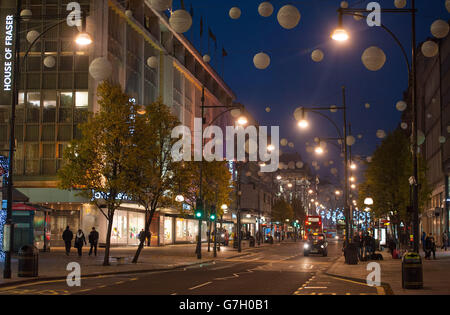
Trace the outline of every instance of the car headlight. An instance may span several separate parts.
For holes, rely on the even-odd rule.
[[[304,249],[308,249],[309,247],[309,245],[308,244],[304,244]]]

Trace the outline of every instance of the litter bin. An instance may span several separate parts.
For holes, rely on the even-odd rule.
[[[18,253],[18,277],[38,277],[38,249],[34,246],[30,245],[26,245],[21,247]]]
[[[238,248],[238,242],[237,237],[234,237],[233,240],[233,248],[237,248],[236,249]]]
[[[250,237],[249,247],[250,246],[251,247],[255,247],[255,238],[254,237]]]
[[[409,252],[404,255],[402,261],[402,288],[407,289],[419,289],[423,288],[423,268],[421,256],[417,253]]]
[[[350,243],[345,247],[344,252],[345,260],[346,264],[353,265],[357,265],[358,263],[358,249],[354,243]]]

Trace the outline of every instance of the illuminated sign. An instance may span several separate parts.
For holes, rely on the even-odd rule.
[[[3,91],[12,91],[12,82],[13,60],[12,62],[13,56],[13,38],[14,22],[13,15],[7,15],[5,18],[5,26],[4,39],[5,37],[4,46],[4,62],[3,75],[4,73],[3,80]]]

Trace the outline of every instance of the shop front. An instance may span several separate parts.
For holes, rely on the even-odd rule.
[[[193,244],[197,242],[198,229],[199,221],[190,217],[186,218],[171,214],[160,214],[160,233],[159,237],[161,246],[167,245],[180,244]],[[202,242],[207,242],[207,222],[202,220]]]

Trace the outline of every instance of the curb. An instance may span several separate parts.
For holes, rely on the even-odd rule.
[[[208,260],[207,261],[197,262],[190,264],[186,264],[168,268],[150,269],[133,270],[113,272],[107,272],[81,275],[81,278],[93,278],[101,276],[106,276],[128,274],[135,274],[155,272],[168,271],[180,269],[209,263],[214,262],[218,260],[218,258],[214,259]],[[5,283],[0,283],[0,288],[6,288],[12,286],[35,283],[43,281],[48,281],[63,280],[67,278],[67,276],[57,276],[53,277],[49,277],[33,278],[21,280],[13,281]],[[246,256],[251,254],[249,253],[243,253],[224,258],[222,259],[227,259],[241,257]]]
[[[338,263],[338,260],[342,257],[338,257],[335,261],[326,272],[324,272],[325,275],[333,277],[344,280],[347,280],[360,283],[366,285],[367,285],[366,281],[358,278],[355,278],[338,275],[327,272]],[[378,292],[381,290],[385,293],[380,295],[395,295],[390,285],[387,283],[382,282],[380,286],[375,286]]]

